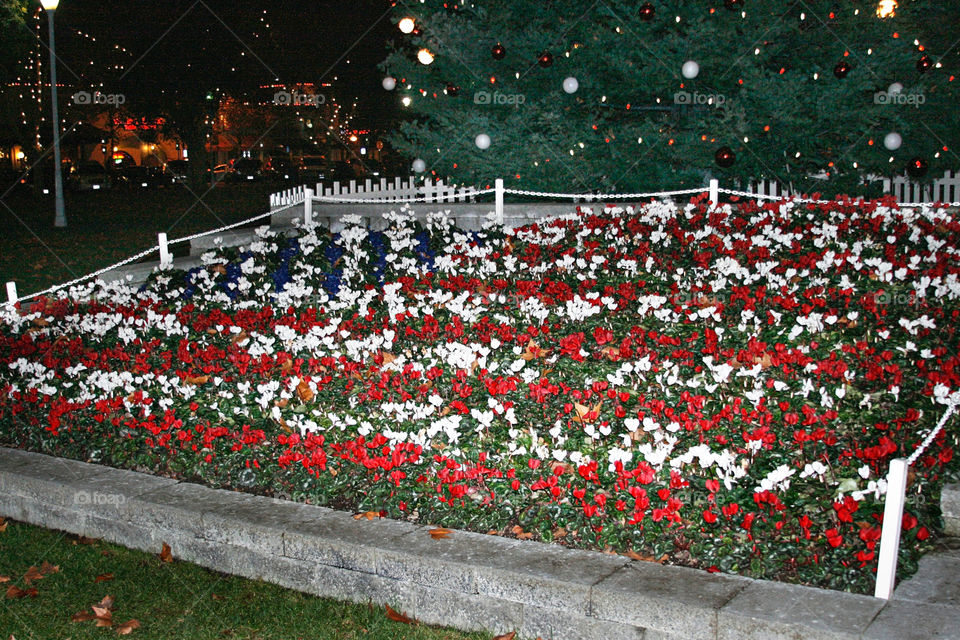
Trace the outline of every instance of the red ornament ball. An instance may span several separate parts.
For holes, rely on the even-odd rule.
[[[736,162],[736,155],[730,147],[725,146],[718,149],[715,154],[715,161],[717,165],[723,168],[729,168]]]
[[[907,172],[909,176],[916,179],[924,176],[927,172],[929,167],[927,161],[920,157],[914,157],[907,163]]]

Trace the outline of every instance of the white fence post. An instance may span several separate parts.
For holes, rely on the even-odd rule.
[[[162,232],[158,234],[159,257],[161,266],[168,264],[172,261],[169,251],[167,234]]]
[[[496,221],[498,225],[502,225],[504,221],[504,184],[503,179],[495,179],[495,211]]]
[[[8,301],[11,305],[15,305],[18,300],[18,294],[16,284],[13,280],[6,283],[6,289]]]
[[[709,197],[713,207],[719,207],[719,183],[718,179],[711,179],[709,183]]]
[[[312,216],[313,212],[313,201],[314,191],[309,188],[304,188],[304,226],[308,227],[312,226],[313,222]]]
[[[908,465],[906,459],[899,458],[891,460],[887,480],[887,487],[880,545],[875,592],[875,597],[887,600],[892,596],[895,582],[906,488]]]

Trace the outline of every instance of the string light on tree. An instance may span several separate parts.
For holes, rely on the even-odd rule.
[[[506,50],[501,43],[498,42],[491,50],[492,57],[496,60],[502,60],[506,54]]]
[[[553,61],[553,56],[548,52],[542,52],[538,58],[538,63],[541,67],[546,68],[552,65]]]
[[[880,0],[876,10],[877,17],[882,18],[887,18],[895,16],[898,5],[897,0]]]
[[[654,19],[656,11],[654,6],[651,2],[646,2],[639,8],[638,15],[641,20],[648,22]]]
[[[398,25],[401,32],[405,34],[409,34],[413,32],[416,26],[414,19],[409,17],[404,17],[406,18],[401,19]]]
[[[425,48],[418,50],[417,58],[419,62],[424,65],[430,65],[434,60],[434,56],[432,52]]]

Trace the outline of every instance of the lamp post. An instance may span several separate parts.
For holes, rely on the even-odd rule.
[[[50,55],[50,74],[52,98],[53,135],[54,153],[55,227],[67,227],[65,212],[61,171],[60,133],[57,92],[55,44],[54,29],[54,21],[55,11],[59,4],[59,0],[41,0],[41,4],[48,14]]]

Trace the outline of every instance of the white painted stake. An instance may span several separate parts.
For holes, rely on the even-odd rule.
[[[11,305],[15,305],[18,300],[18,294],[16,284],[13,280],[6,283],[6,289],[8,301]]]
[[[875,590],[875,597],[887,600],[891,597],[894,589],[897,566],[907,479],[908,465],[906,459],[899,458],[891,460],[887,480],[887,487]]]
[[[313,225],[313,221],[312,217],[313,213],[313,203],[314,191],[309,188],[304,188],[304,227],[310,227]]]
[[[169,251],[168,242],[166,233],[159,233],[158,235],[159,257],[161,266],[171,263],[172,261]]]
[[[712,203],[713,208],[719,206],[719,181],[716,179],[711,179],[709,185],[709,197]]]
[[[496,221],[498,225],[502,225],[504,220],[504,186],[503,179],[495,179],[495,209]]]

